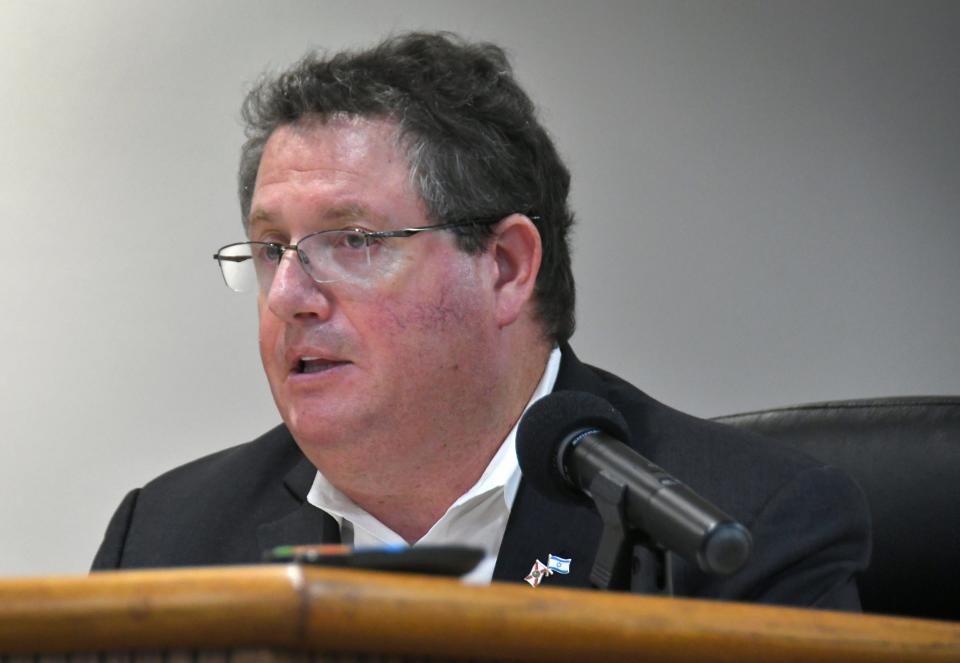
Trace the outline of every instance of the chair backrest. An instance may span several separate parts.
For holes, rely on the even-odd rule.
[[[858,580],[864,610],[869,612],[955,620],[960,620],[960,397],[905,397],[825,402],[717,417],[717,421],[744,428],[781,441],[831,465],[844,469],[861,485],[869,504],[873,521],[874,545],[871,564]]]

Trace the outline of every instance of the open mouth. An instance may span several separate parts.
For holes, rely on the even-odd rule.
[[[318,373],[346,363],[341,361],[332,361],[320,358],[304,357],[299,360],[296,366],[296,373],[303,374]]]

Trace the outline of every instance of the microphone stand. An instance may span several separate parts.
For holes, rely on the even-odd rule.
[[[666,550],[640,530],[629,526],[626,516],[627,486],[617,482],[601,471],[592,480],[589,487],[589,493],[603,521],[603,529],[590,576],[591,583],[600,590],[635,591],[644,586],[649,586],[649,578],[653,578],[656,594],[674,596],[671,557]]]

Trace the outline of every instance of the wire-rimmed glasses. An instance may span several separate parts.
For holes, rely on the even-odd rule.
[[[305,273],[317,283],[349,282],[367,282],[387,273],[396,262],[397,252],[387,245],[386,239],[411,237],[423,232],[450,229],[474,225],[493,225],[504,217],[498,216],[427,226],[384,231],[372,231],[356,228],[319,231],[305,236],[296,244],[252,241],[235,243],[221,247],[213,257],[218,262],[226,285],[236,292],[268,291],[284,252],[291,250],[295,252]]]

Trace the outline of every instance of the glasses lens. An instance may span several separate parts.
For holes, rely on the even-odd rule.
[[[298,245],[301,261],[305,270],[316,282],[323,283],[341,281],[362,281],[370,277],[374,270],[373,258],[377,253],[378,246],[372,246],[367,234],[361,231],[349,230],[337,230],[320,232],[303,238]]]
[[[240,243],[223,247],[218,253],[218,260],[226,285],[236,292],[248,292],[256,289],[257,275],[254,263],[251,244],[247,243]]]
[[[364,282],[374,278],[389,266],[391,253],[381,240],[359,230],[336,230],[319,232],[305,237],[296,245],[300,263],[307,274],[317,283],[328,283],[340,281]],[[216,256],[227,286],[237,292],[250,292],[259,289],[263,291],[269,290],[286,246],[261,242],[244,242],[229,245],[220,249]]]

